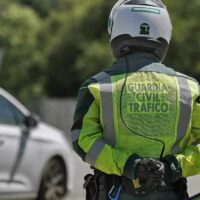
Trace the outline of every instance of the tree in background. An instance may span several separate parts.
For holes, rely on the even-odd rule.
[[[48,63],[49,72],[45,86],[46,90],[50,96],[60,96],[58,97],[76,95],[82,81],[87,77],[95,73],[107,65],[111,64],[112,60],[111,53],[109,49],[108,37],[106,32],[107,18],[110,10],[111,4],[110,2],[103,0],[98,0],[94,1],[86,0],[80,3],[80,1],[75,0],[62,11],[52,13],[48,20],[47,27],[44,28],[45,35],[42,35],[52,44],[48,46],[47,51]],[[50,31],[53,34],[49,34]]]
[[[84,1],[72,0],[0,0],[0,21],[1,25],[0,34],[0,48],[5,50],[5,55],[3,64],[0,71],[0,85],[22,99],[32,96],[46,95],[56,97],[64,97],[77,95],[77,91],[84,79],[110,65],[113,61],[109,45],[109,38],[107,32],[107,20],[111,8],[116,1],[114,0],[93,0],[95,1],[87,0]],[[200,54],[199,19],[199,15],[200,4],[199,0],[193,0],[190,4],[185,0],[173,2],[169,0],[163,0],[167,6],[171,15],[174,28],[173,37],[168,56],[166,61],[167,65],[174,67],[178,70],[196,77],[200,80],[200,62],[198,56]]]
[[[187,0],[175,1],[165,0],[172,18],[173,28],[174,26],[172,41],[166,63],[170,65],[180,71],[195,77],[200,81],[200,56],[199,58],[200,52],[200,28],[199,24],[200,14],[199,10],[200,8],[200,1],[194,0],[189,4]]]
[[[45,18],[43,17],[48,17],[49,13],[54,10],[60,8],[62,3],[60,2],[62,1],[56,0],[17,0],[23,5],[24,5],[28,6],[36,11],[40,17]]]
[[[0,21],[1,25],[0,32],[0,46],[5,52],[3,63],[0,70],[0,85],[7,89],[17,96],[21,96],[21,97],[29,95],[32,93],[37,93],[41,90],[41,86],[40,82],[41,78],[39,74],[40,70],[41,70],[38,64],[40,57],[39,47],[37,44],[37,36],[40,29],[40,20],[33,10],[30,8],[26,8],[21,5],[8,0],[0,0]]]

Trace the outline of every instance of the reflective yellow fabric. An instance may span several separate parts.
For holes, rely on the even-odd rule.
[[[122,100],[122,114],[126,123],[131,129],[140,134],[163,140],[166,144],[166,153],[170,153],[172,146],[176,139],[176,134],[177,130],[176,123],[178,116],[177,110],[178,104],[177,106],[178,97],[177,92],[176,79],[167,75],[150,72],[141,72],[137,73],[130,73],[127,80],[126,87],[123,93]],[[119,106],[121,90],[124,79],[124,76],[115,76],[113,79],[113,85],[114,105],[119,105],[114,107],[116,117],[115,122],[117,127],[116,132],[118,140],[117,145],[121,148],[125,148],[129,151],[136,152],[145,157],[159,157],[161,152],[162,146],[160,143],[138,136],[125,128],[121,120]]]
[[[182,150],[183,151],[176,155],[176,156],[181,165],[183,172],[183,176],[187,177],[195,175],[200,174],[200,102],[195,101],[193,105],[193,107],[192,118],[191,123],[188,129],[187,135],[181,142]],[[199,89],[194,83],[190,82],[190,87],[194,95],[194,99],[196,99],[197,98],[198,90]]]
[[[155,72],[133,72],[128,74],[127,81],[122,96],[122,114],[124,119],[128,126],[136,132],[141,134],[162,140],[166,145],[164,155],[171,154],[173,146],[177,140],[178,128],[181,110],[180,105],[181,92],[178,81],[176,76],[168,75]],[[87,155],[85,160],[100,170],[108,174],[122,175],[125,164],[129,156],[136,153],[143,157],[150,157],[159,158],[161,152],[162,146],[159,142],[151,140],[138,136],[126,128],[121,120],[120,111],[120,97],[125,76],[125,74],[111,75],[111,82],[107,83],[111,89],[111,95],[113,103],[112,107],[113,113],[111,113],[114,119],[114,125],[116,142],[113,147],[105,138],[105,134],[104,127],[105,123],[103,119],[104,110],[102,108],[102,95],[109,91],[101,91],[101,82],[93,83],[88,86],[90,93],[94,97],[94,101],[83,118],[83,122],[78,143]],[[191,107],[190,119],[187,130],[187,133],[183,133],[183,137],[178,145],[179,151],[176,156],[182,167],[184,176],[190,176],[200,173],[200,146],[192,144],[195,140],[200,139],[200,104],[194,102],[199,94],[199,87],[196,82],[185,78],[187,84],[188,84],[192,102],[187,106]],[[181,103],[184,107],[184,102]],[[184,97],[187,99],[187,95]]]

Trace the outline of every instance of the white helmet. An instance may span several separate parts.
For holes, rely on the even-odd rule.
[[[170,18],[167,10],[164,4],[159,0],[119,0],[114,6],[110,14],[108,25],[108,31],[110,35],[111,48],[112,48],[114,56],[118,57],[131,51],[143,50],[152,52],[162,60],[165,58],[171,38],[172,34],[172,26]]]

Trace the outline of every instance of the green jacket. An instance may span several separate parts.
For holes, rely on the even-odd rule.
[[[74,117],[74,123],[72,129],[72,137],[73,147],[77,154],[86,162],[98,169],[108,174],[124,175],[124,170],[125,166],[133,154],[137,154],[143,157],[148,157],[159,158],[162,147],[161,143],[137,135],[132,132],[134,132],[158,139],[163,141],[166,146],[164,155],[174,154],[182,167],[182,172],[184,177],[200,174],[200,101],[199,86],[198,82],[194,79],[164,66],[153,54],[147,53],[135,53],[127,56],[128,64],[127,63],[125,57],[120,58],[113,66],[85,81],[81,87],[79,92],[77,105]],[[127,72],[127,77],[126,84],[124,85],[126,74]]]

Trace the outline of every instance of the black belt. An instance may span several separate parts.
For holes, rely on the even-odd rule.
[[[123,176],[112,175],[108,175],[100,171],[95,169],[94,172],[95,176],[98,177],[98,181],[99,189],[102,187],[106,191],[107,195],[113,186],[116,186],[114,187],[118,188],[122,187],[122,194],[124,195],[141,196],[147,196],[155,194],[168,194],[177,195],[179,200],[187,199],[188,198],[187,189],[187,182],[185,178],[181,178],[181,179],[174,183],[169,183],[164,185],[166,186],[161,185],[157,187],[155,191],[145,191],[141,188],[139,189],[135,189],[133,184],[131,180]]]
[[[163,184],[159,185],[155,190],[151,191],[147,191],[145,187],[141,186],[140,188],[134,188],[134,186],[132,180],[129,179],[125,177],[121,177],[121,184],[123,189],[125,193],[130,194],[137,196],[144,196],[148,193],[161,192],[170,192],[174,191],[174,184],[167,184],[163,182]]]
[[[95,174],[98,176],[100,176],[107,177],[103,179],[106,180],[106,186],[107,184],[108,188],[112,188],[113,186],[118,187],[122,186],[122,189],[125,193],[140,196],[144,196],[147,192],[146,190],[145,192],[145,188],[143,188],[135,189],[133,184],[131,180],[123,176],[112,175],[108,175],[98,170],[95,170]],[[148,194],[150,192],[167,192],[174,191],[174,184],[165,184],[157,187],[155,191],[148,191]]]

